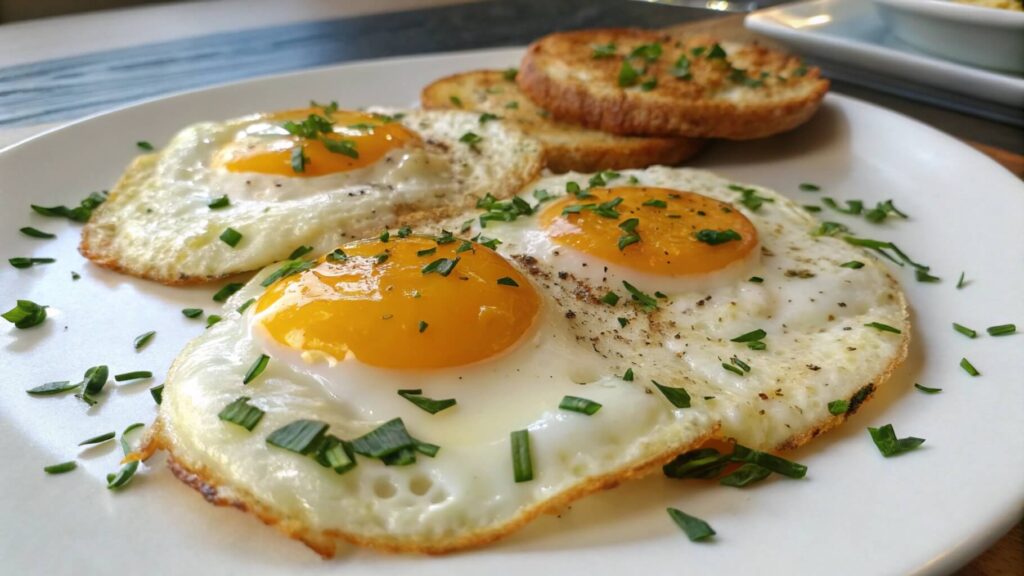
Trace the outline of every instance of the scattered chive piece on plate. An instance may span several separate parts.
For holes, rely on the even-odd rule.
[[[793,479],[799,479],[805,477],[807,472],[807,466],[769,453],[753,450],[741,445],[736,444],[730,457],[730,461],[754,463],[769,469],[774,472]]]
[[[1002,336],[1009,335],[1015,333],[1016,329],[1015,324],[1005,324],[989,327],[987,329],[988,334],[992,336]]]
[[[602,406],[601,404],[587,399],[568,395],[563,397],[559,405],[560,409],[584,414],[589,416],[595,414]]]
[[[828,403],[827,406],[829,413],[833,415],[840,415],[844,414],[848,411],[849,407],[849,402],[846,400],[836,400]]]
[[[203,315],[203,310],[196,308],[186,308],[181,311],[184,316],[191,319],[197,318]]]
[[[622,377],[622,380],[627,381],[633,381],[634,379],[634,374],[632,368],[628,368],[624,373]]]
[[[154,146],[150,142],[146,141],[136,141],[136,145],[140,150],[147,151],[154,151]]]
[[[664,386],[653,380],[651,381],[676,408],[689,408],[691,399],[688,393],[682,388],[669,387]],[[742,375],[742,371],[738,372]]]
[[[880,331],[889,332],[897,334],[901,334],[901,330],[885,324],[877,322],[871,322],[864,325]]]
[[[45,232],[32,227],[24,227],[19,229],[20,232],[25,235],[33,238],[42,239],[51,239],[56,238],[55,234]]]
[[[233,248],[236,247],[243,237],[241,233],[231,227],[225,229],[219,237],[219,239]]]
[[[456,405],[457,402],[455,398],[438,400],[429,398],[422,395],[422,390],[418,389],[397,390],[398,395],[404,398],[423,410],[431,414],[435,414],[446,409]]]
[[[232,295],[243,287],[243,283],[229,283],[216,292],[212,297],[213,300],[217,302],[224,302]]]
[[[801,191],[815,192],[821,190],[821,187],[815,184],[811,183],[802,183],[798,186]]]
[[[119,374],[114,376],[115,381],[119,382],[133,380],[152,378],[152,372],[148,371],[135,371]]]
[[[719,482],[721,485],[739,488],[745,487],[760,481],[768,477],[773,471],[757,464],[749,463],[744,463],[737,469],[721,478]]]
[[[29,394],[37,396],[53,395],[73,390],[82,386],[82,382],[72,383],[68,381],[56,381],[43,384],[25,391]]]
[[[869,433],[873,441],[883,456],[888,457],[896,455],[915,449],[925,442],[924,439],[913,437],[897,438],[891,423],[879,428],[868,428]]]
[[[292,422],[274,431],[266,437],[266,442],[271,445],[303,455],[310,453],[313,449],[319,445],[328,427],[327,423],[311,420],[301,419]]]
[[[20,329],[27,329],[38,325],[44,322],[47,316],[46,310],[46,306],[27,300],[17,300],[14,308],[0,315],[2,318],[14,324],[15,328]]]
[[[965,370],[970,376],[975,377],[980,375],[980,372],[970,363],[966,357],[963,357],[960,362],[959,366]]]
[[[60,474],[69,472],[75,470],[77,466],[76,462],[72,461],[62,463],[48,466],[44,467],[44,471],[48,474]]]
[[[77,445],[79,446],[92,445],[102,443],[115,438],[116,434],[115,432],[109,432],[99,435],[95,436],[91,438],[84,440]]]
[[[250,398],[246,396],[241,396],[223,408],[218,414],[218,418],[223,421],[229,422],[240,426],[251,432],[262,418],[265,412],[257,407],[248,404]]]
[[[914,386],[918,390],[928,394],[934,394],[942,392],[942,388],[932,388],[923,386],[918,383],[915,383]]]
[[[977,332],[974,330],[954,322],[952,325],[955,330],[960,333],[970,338],[976,338]]]
[[[670,508],[667,509],[668,514],[673,521],[686,535],[690,541],[696,542],[705,540],[716,534],[708,523],[701,519],[687,514],[675,508]]]
[[[749,282],[754,283],[763,283],[763,277],[753,276],[748,279]]]
[[[510,438],[513,464],[514,480],[517,483],[529,481],[533,479],[533,474],[532,459],[530,449],[529,430],[519,430],[511,433]]]
[[[957,289],[961,289],[966,285],[965,280],[965,272],[961,272],[957,283],[956,286]]]
[[[150,389],[150,393],[153,398],[154,402],[158,405],[162,404],[162,395],[164,388],[164,384],[161,384]]]
[[[207,323],[206,327],[208,328],[222,320],[222,316],[210,314],[207,318]]]
[[[265,354],[262,354],[251,366],[248,370],[243,379],[243,384],[247,385],[263,373],[269,362],[269,356]]]
[[[139,464],[139,460],[131,460],[123,465],[116,474],[107,474],[107,481],[108,483],[107,488],[112,490],[121,488],[129,483],[134,476]],[[132,451],[126,436],[134,430],[145,426],[141,423],[135,423],[126,428],[122,433],[120,441],[125,456],[128,456]]]
[[[152,339],[156,333],[155,331],[148,331],[136,337],[133,344],[135,350],[140,350],[146,346]]]
[[[37,264],[49,264],[57,261],[53,258],[16,257],[13,257],[8,260],[12,266],[19,269],[23,269],[31,267]]]

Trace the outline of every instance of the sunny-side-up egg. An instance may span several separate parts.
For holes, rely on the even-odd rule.
[[[225,318],[187,345],[175,361],[167,377],[152,445],[170,452],[172,471],[216,503],[240,505],[329,557],[339,540],[390,550],[436,553],[485,544],[515,529],[543,511],[556,509],[573,499],[651,470],[709,438],[714,428],[706,414],[677,406],[664,396],[609,369],[609,363],[575,332],[569,309],[519,266],[486,246],[439,231],[436,235],[397,234],[345,244],[302,270],[278,279],[280,264],[261,271],[227,303]]]
[[[762,451],[795,447],[843,421],[886,379],[906,354],[910,329],[907,302],[896,280],[870,252],[847,242],[835,227],[824,226],[794,202],[769,189],[732,182],[705,171],[654,167],[645,170],[563,175],[536,181],[513,202],[483,201],[467,232],[499,240],[498,248],[566,311],[558,328],[591,347],[604,361],[591,364],[615,375],[630,371],[638,384],[683,387],[691,398],[692,407],[720,422],[719,436]]]
[[[344,111],[333,103],[218,122],[202,122],[183,129],[160,152],[138,156],[126,170],[109,197],[84,228],[80,252],[98,264],[133,275],[171,284],[201,282],[240,272],[254,270],[283,259],[299,246],[310,246],[322,253],[349,239],[360,238],[399,220],[415,221],[417,214],[466,208],[486,193],[510,195],[536,176],[542,166],[542,149],[536,142],[502,121],[481,121],[479,114],[457,111]]]

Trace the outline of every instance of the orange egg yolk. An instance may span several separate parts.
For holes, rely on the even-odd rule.
[[[729,204],[692,192],[650,187],[620,187],[616,188],[592,188],[582,197],[570,195],[548,205],[540,215],[540,221],[548,236],[556,243],[637,271],[666,276],[686,276],[712,272],[748,257],[758,244],[757,230],[745,216]]]
[[[420,144],[419,136],[399,123],[386,117],[350,111],[327,110],[322,107],[292,110],[266,115],[260,120],[266,123],[266,131],[247,132],[246,146],[231,146],[222,151],[219,163],[231,172],[246,172],[297,177],[312,177],[347,171],[369,166],[394,149]],[[296,147],[301,147],[303,160],[297,164],[294,158]],[[288,128],[300,133],[291,134]]]
[[[456,367],[487,359],[513,347],[531,327],[540,307],[540,297],[527,279],[505,259],[487,247],[460,240],[440,244],[432,237],[392,238],[388,242],[365,240],[342,246],[343,257],[336,252],[320,259],[310,270],[284,278],[269,287],[256,303],[257,318],[275,341],[298,350],[322,352],[338,360],[351,358],[372,366],[397,369],[424,369]]]

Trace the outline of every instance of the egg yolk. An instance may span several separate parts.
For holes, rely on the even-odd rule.
[[[421,369],[455,367],[487,359],[511,348],[531,327],[540,307],[539,295],[530,283],[517,269],[490,248],[462,240],[446,241],[424,236],[392,237],[388,242],[365,240],[349,244],[317,261],[311,269],[282,279],[269,287],[256,303],[257,319],[275,341],[298,350],[320,352],[339,360],[354,359],[371,366],[399,369]]]
[[[330,110],[321,107],[285,111],[264,116],[249,129],[242,132],[244,140],[221,150],[214,162],[233,172],[246,172],[297,177],[312,177],[347,171],[369,166],[394,149],[420,144],[419,136],[389,117],[349,111]]]
[[[748,257],[758,244],[757,231],[751,222],[731,205],[693,192],[651,187],[618,187],[614,188],[591,188],[579,196],[569,195],[548,205],[540,215],[540,222],[549,237],[556,243],[634,270],[665,276],[686,276],[712,272]]]

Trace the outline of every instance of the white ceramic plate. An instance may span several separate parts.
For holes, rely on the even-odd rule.
[[[355,64],[257,80],[157,100],[78,122],[0,152],[1,256],[56,257],[57,263],[25,270],[0,265],[3,307],[22,297],[52,306],[44,326],[23,331],[0,325],[0,487],[0,555],[5,573],[107,574],[133,566],[150,574],[206,573],[273,574],[517,574],[678,573],[681,566],[691,573],[887,574],[948,572],[980,552],[1014,524],[1024,503],[1023,335],[969,340],[950,329],[953,320],[979,329],[1011,321],[1024,328],[1024,226],[1024,185],[991,160],[949,137],[904,117],[849,98],[830,96],[814,121],[790,134],[764,141],[715,145],[698,163],[732,178],[771,186],[807,204],[823,194],[872,202],[890,198],[913,218],[877,226],[847,219],[860,234],[892,240],[943,278],[940,284],[918,284],[907,271],[899,272],[914,308],[915,333],[910,358],[887,387],[843,428],[790,455],[811,468],[806,481],[770,481],[746,491],[654,476],[578,502],[562,517],[545,517],[491,548],[436,558],[393,556],[353,549],[328,562],[245,514],[213,507],[171,476],[158,457],[121,493],[107,491],[104,476],[118,467],[119,450],[111,444],[88,450],[75,448],[80,440],[154,417],[149,383],[110,385],[104,402],[90,411],[74,397],[29,398],[22,390],[48,381],[78,378],[87,367],[105,362],[115,372],[146,369],[161,375],[187,340],[203,331],[203,323],[182,317],[181,308],[198,306],[214,312],[213,288],[168,288],[98,269],[76,254],[78,226],[33,215],[28,204],[73,204],[90,191],[110,187],[144,138],[160,146],[184,124],[336,98],[347,106],[408,104],[428,80],[462,70],[515,64],[521,51],[501,50]],[[893,422],[898,433],[927,438],[922,449],[893,459],[882,458],[864,428]],[[666,517],[665,506],[675,506],[708,520],[719,533],[713,543],[691,544]],[[61,476],[45,476],[43,466],[77,458],[80,469]],[[25,224],[59,233],[57,240],[31,240],[16,232]],[[158,334],[144,351],[134,352],[132,338],[151,329]],[[957,365],[967,355],[983,374],[971,379]],[[818,182],[826,192],[816,194],[796,191],[800,182]],[[932,397],[913,390],[913,382],[946,390]],[[967,287],[954,288],[961,269],[966,271]]]
[[[745,24],[749,29],[782,42],[810,56],[868,71],[899,83],[910,82],[943,89],[977,99],[1019,108],[1024,106],[1024,80],[1021,76],[982,69],[941,59],[920,51],[892,36],[871,2],[867,0],[812,0],[776,6],[746,16]],[[947,43],[961,42],[958,38],[946,38]]]

